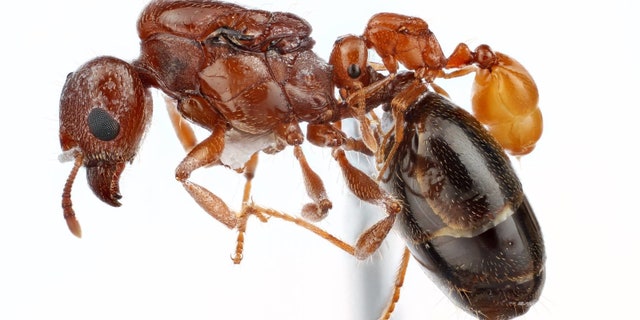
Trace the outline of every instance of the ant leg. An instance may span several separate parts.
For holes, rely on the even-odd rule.
[[[364,144],[368,149],[375,153],[378,149],[377,139],[375,139],[374,131],[371,128],[371,122],[364,113],[363,115],[357,116],[356,119],[360,125],[360,130]]]
[[[313,124],[309,123],[307,126],[307,140],[313,144],[320,147],[330,147],[332,148],[342,146],[348,138],[346,134],[334,125],[328,123],[318,124]]]
[[[448,93],[445,89],[438,85],[433,82],[432,82],[429,84],[435,92],[441,95],[450,99],[450,95]]]
[[[355,257],[362,260],[368,257],[379,248],[394,224],[397,214],[401,212],[402,206],[401,202],[390,194],[383,190],[376,181],[360,170],[350,164],[345,155],[344,150],[340,149],[335,149],[333,154],[341,169],[347,185],[354,195],[360,199],[367,202],[384,207],[388,216],[372,226],[363,233],[359,238],[355,247]]]
[[[358,152],[367,155],[372,156],[374,155],[362,140],[348,137],[339,127],[340,123],[339,121],[334,124],[308,124],[307,129],[307,140],[313,144],[320,147],[332,147],[330,148],[340,147],[345,150]],[[376,117],[375,121],[377,121]]]
[[[314,202],[304,205],[301,214],[302,216],[312,221],[318,221],[323,219],[327,215],[327,211],[333,206],[327,195],[321,178],[312,170],[308,164],[300,146],[304,140],[304,136],[297,123],[284,124],[276,129],[276,135],[294,147],[294,154],[299,163],[302,170],[305,186],[308,195]],[[308,124],[308,138],[312,143],[322,146],[333,146],[341,145],[344,141],[346,137],[343,133],[329,125],[317,124],[318,125]]]
[[[347,138],[347,139],[342,147],[343,150],[349,151],[353,151],[369,156],[374,156],[374,154],[366,145],[361,139]]]
[[[473,65],[469,65],[471,66],[466,66],[448,73],[444,73],[441,78],[446,79],[450,79],[464,76],[468,74],[477,72],[478,68]]]
[[[75,237],[81,238],[82,233],[80,225],[75,216],[75,213],[72,207],[71,194],[72,185],[83,162],[83,154],[80,152],[74,152],[74,159],[75,157],[74,165],[70,173],[63,189],[62,202],[63,214],[69,229]]]
[[[310,167],[304,155],[300,146],[297,144],[294,148],[294,154],[300,165],[302,172],[306,189],[308,196],[314,201],[312,203],[305,204],[300,215],[306,219],[312,221],[319,221],[326,217],[328,210],[332,208],[332,203],[328,198],[324,185],[321,179]]]
[[[248,209],[250,214],[274,217],[293,223],[310,231],[333,244],[347,253],[351,255],[355,255],[355,251],[354,247],[341,240],[324,230],[305,220],[271,209],[265,208],[255,205],[251,205]]]
[[[400,292],[403,285],[407,269],[408,264],[410,259],[410,253],[409,248],[405,247],[400,265],[397,273],[392,296],[391,297],[385,309],[380,318],[380,320],[386,320],[390,319],[391,315],[395,309],[395,307],[400,297]]]
[[[176,179],[182,183],[184,187],[194,200],[210,215],[230,228],[234,228],[237,223],[237,217],[220,198],[205,188],[188,180],[192,172],[201,167],[218,163],[221,154],[224,148],[224,143],[226,128],[226,123],[220,116],[213,112],[205,114],[209,108],[203,108],[195,105],[203,102],[191,98],[179,101],[179,108],[190,109],[195,118],[201,118],[206,117],[209,121],[205,123],[210,124],[211,135],[199,143],[195,145],[187,155],[181,162],[176,169]]]
[[[345,100],[347,104],[351,107],[353,116],[359,123],[362,139],[367,148],[373,152],[377,152],[379,148],[378,141],[375,136],[375,130],[372,129],[372,121],[367,116],[366,105],[366,99],[375,95],[379,92],[385,89],[386,85],[395,79],[395,74],[391,74],[391,75],[364,87],[360,84],[348,94]],[[373,123],[376,124],[376,130],[379,126],[379,122],[376,122],[377,118],[373,118]],[[369,114],[374,114],[373,112],[369,112]]]
[[[347,159],[343,149],[334,146],[333,154],[341,169],[345,178],[347,185],[354,195],[363,200],[371,203],[385,207],[388,217],[375,224],[363,233],[358,240],[354,255],[359,259],[364,259],[371,255],[380,246],[393,225],[396,214],[400,212],[402,207],[401,202],[382,189],[378,184],[366,174],[350,164]],[[307,139],[316,145],[325,146],[329,146],[327,141],[335,141],[326,137],[333,136],[343,137],[344,133],[338,129],[330,125],[310,125],[308,128],[308,134]]]
[[[366,102],[365,98],[368,93],[359,83],[358,88],[353,89],[356,91],[350,96],[349,104],[354,110],[354,117],[359,123],[362,140],[367,148],[373,152],[376,152],[378,149],[378,144],[371,129],[371,125],[369,120],[366,116]]]
[[[254,178],[258,160],[258,153],[256,152],[251,157],[244,167],[244,174],[246,181],[244,189],[241,211],[239,215],[236,227],[238,232],[235,254],[232,258],[234,264],[239,264],[243,258],[244,236],[246,230],[248,218],[251,214],[248,209],[250,205],[250,195],[252,183],[252,179]],[[267,221],[259,215],[258,216],[263,222]]]
[[[394,119],[394,123],[395,141],[391,149],[384,159],[384,161],[379,171],[377,179],[378,181],[382,178],[389,166],[401,141],[402,141],[404,133],[404,115],[408,107],[422,94],[428,89],[424,83],[417,81],[415,81],[391,100],[391,106]],[[391,131],[384,137],[383,141],[387,141]],[[377,158],[382,159],[380,151]]]
[[[374,125],[375,130],[374,131],[375,136],[376,135],[378,141],[380,139],[378,138],[382,135],[382,131],[381,122],[379,118],[376,113],[373,110],[368,113],[371,118],[371,120]]]
[[[243,197],[242,208],[240,214],[236,219],[238,233],[236,249],[236,253],[232,259],[237,264],[241,262],[244,243],[244,234],[246,230],[248,215],[244,209],[248,203],[250,199],[251,182],[254,176],[259,154],[255,153],[245,165],[243,170],[246,180]],[[175,100],[169,97],[165,97],[167,109],[171,121],[177,136],[186,152],[190,151],[198,144],[193,130],[189,123],[179,114]],[[233,218],[229,216],[230,212],[222,200],[204,188],[195,184],[186,189],[191,194],[191,190],[204,193],[208,198],[213,199],[213,203],[220,203],[222,206],[222,215],[227,222],[222,221],[225,225],[230,226],[233,222]],[[214,214],[213,217],[220,220]],[[189,103],[194,103],[194,101],[189,101]],[[263,220],[265,218],[258,216]],[[205,211],[209,212],[206,208]]]
[[[168,113],[175,132],[178,138],[186,152],[188,152],[197,144],[197,140],[194,132],[192,128],[188,122],[184,119],[177,109],[177,105],[175,100],[165,95],[165,100]]]

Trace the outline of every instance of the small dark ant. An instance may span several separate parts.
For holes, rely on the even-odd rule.
[[[142,47],[139,59],[129,63],[113,57],[98,57],[86,63],[67,78],[60,100],[60,141],[65,157],[75,161],[64,188],[61,204],[69,230],[79,238],[82,232],[72,207],[71,187],[81,166],[86,168],[88,184],[98,198],[112,206],[120,206],[119,178],[125,167],[135,156],[153,112],[149,88],[159,88],[167,97],[167,106],[175,131],[187,154],[176,169],[175,176],[196,203],[221,223],[239,232],[234,263],[241,262],[247,219],[251,214],[263,220],[272,215],[295,223],[324,237],[361,260],[375,252],[395,224],[403,232],[412,253],[450,295],[464,309],[481,318],[502,319],[522,314],[538,299],[544,278],[544,249],[537,222],[502,148],[518,156],[530,152],[541,134],[542,120],[537,104],[537,88],[527,71],[513,59],[482,46],[472,52],[462,43],[448,60],[424,20],[389,13],[374,15],[362,36],[347,36],[337,40],[328,65],[312,51],[311,28],[306,21],[290,13],[249,10],[233,4],[215,1],[152,1],[142,13],[137,25]],[[320,177],[310,168],[300,146],[306,139],[299,125],[307,122],[306,140],[317,146],[331,148],[349,189],[360,199],[383,207],[388,216],[365,231],[353,247],[301,219],[250,203],[251,182],[257,167],[259,151],[272,155],[291,145],[302,171],[307,193],[312,201],[302,208],[301,215],[312,222],[324,218],[332,206]],[[195,169],[221,164],[244,174],[246,181],[241,211],[233,212],[221,198],[189,179]],[[473,99],[477,117],[487,125],[494,138],[475,120],[442,97],[447,93],[432,81],[462,75],[476,71],[476,81]],[[380,172],[377,181],[349,164],[344,151],[356,151],[376,157]],[[511,262],[488,273],[481,262],[474,277],[459,266],[466,261],[474,264],[483,251],[495,260],[507,257]],[[340,120],[354,117],[360,124],[362,139],[349,138],[340,128]],[[375,48],[390,74],[385,76],[374,69],[368,61],[367,48]],[[198,142],[188,122],[199,125],[211,133],[207,138]],[[451,128],[464,133],[453,137],[432,121],[452,123]],[[490,162],[468,163],[460,147]],[[400,290],[398,285],[383,318],[390,317]],[[406,250],[397,284],[402,282],[410,254]],[[371,111],[382,104],[388,115],[382,121]],[[448,159],[431,162],[430,154]],[[398,62],[411,71],[398,72]],[[515,89],[504,92],[494,90],[501,86]],[[519,122],[533,123],[528,127],[518,127]],[[334,97],[334,89],[338,87],[341,99]],[[477,170],[489,174],[469,175]],[[461,261],[449,259],[454,254]],[[447,74],[443,69],[456,69]]]

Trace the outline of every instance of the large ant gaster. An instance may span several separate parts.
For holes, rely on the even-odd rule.
[[[127,162],[133,161],[151,117],[150,89],[159,89],[165,95],[168,113],[187,155],[175,168],[175,178],[204,211],[238,234],[234,263],[241,263],[248,218],[254,216],[263,221],[275,216],[314,232],[360,260],[369,257],[378,249],[392,228],[398,229],[408,243],[392,296],[381,318],[388,319],[394,308],[411,254],[458,306],[481,319],[507,319],[524,313],[539,297],[544,279],[544,246],[536,219],[504,150],[516,156],[531,152],[542,130],[536,85],[526,70],[514,60],[483,45],[472,51],[461,43],[447,59],[430,27],[422,19],[385,12],[372,17],[363,34],[343,36],[336,41],[328,64],[312,51],[311,25],[291,13],[250,10],[230,3],[202,0],[180,1],[152,1],[143,11],[137,25],[142,48],[139,58],[129,63],[109,56],[92,59],[67,77],[60,100],[60,138],[64,160],[75,160],[62,195],[63,213],[70,231],[80,238],[81,230],[71,203],[71,187],[81,166],[86,168],[88,184],[98,198],[112,206],[120,206],[119,180]],[[306,140],[319,147],[330,148],[346,184],[356,197],[384,209],[386,216],[361,234],[353,247],[311,223],[323,219],[333,205],[321,179],[300,147]],[[302,206],[298,217],[252,203],[250,192],[260,153],[273,154],[287,149],[291,150],[300,167],[310,202]],[[224,166],[243,174],[246,180],[242,201],[239,210],[190,178],[195,170],[210,166]],[[476,72],[472,101],[475,118],[446,99],[446,91],[433,81],[461,76]],[[375,157],[379,171],[376,180],[353,166],[347,159],[346,152],[356,152]],[[341,130],[341,121],[350,118],[357,120],[362,138],[351,137]],[[369,48],[377,51],[388,74],[369,61]],[[198,142],[190,123],[206,129],[209,135]],[[300,126],[306,123],[306,136]],[[409,70],[399,70],[400,64]]]
[[[438,284],[454,303],[480,319],[508,319],[525,313],[539,299],[545,279],[544,261],[545,257],[544,246],[538,222],[506,155],[498,143],[475,118],[440,95],[426,90],[408,109],[405,115],[404,137],[390,162],[392,165],[382,180],[383,184],[403,199],[404,207],[395,226],[404,239],[410,251],[426,273]],[[382,153],[386,156],[395,143],[393,134]],[[388,125],[393,125],[394,121],[388,114],[382,121]],[[408,260],[404,259],[401,270],[405,270]],[[397,283],[401,283],[403,275],[399,274]],[[389,312],[393,310],[393,300],[388,308]]]

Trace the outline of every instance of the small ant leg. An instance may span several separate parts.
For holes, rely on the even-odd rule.
[[[74,152],[74,159],[75,157],[74,165],[65,184],[63,191],[62,198],[62,202],[63,214],[69,229],[75,237],[81,238],[82,233],[80,225],[78,221],[75,216],[75,213],[72,207],[71,194],[72,185],[83,162],[83,154],[80,152]]]
[[[364,142],[360,139],[349,138],[344,132],[339,129],[340,121],[333,124],[309,124],[307,127],[307,140],[313,144],[320,147],[329,147],[333,148],[337,147],[341,147],[346,150],[351,151],[355,151],[370,156],[374,155]]]
[[[445,97],[450,98],[450,96],[446,90],[433,82],[429,83],[429,84],[433,89],[435,92]]]
[[[383,63],[380,63],[372,61],[367,61],[368,65],[372,67],[373,69],[374,70],[378,72],[388,71],[386,67]]]
[[[395,78],[395,74],[390,75],[390,76],[363,87],[361,83],[354,83],[354,87],[348,92],[344,93],[349,95],[345,98],[345,102],[351,107],[354,118],[358,121],[363,143],[367,146],[366,147],[374,153],[378,152],[379,148],[378,140],[375,135],[380,129],[380,123],[374,112],[366,112],[366,99],[385,89],[385,86]],[[372,124],[374,124],[376,129],[372,129]],[[371,116],[371,120],[367,116],[367,114]]]
[[[370,256],[380,246],[393,225],[396,215],[401,212],[402,206],[401,202],[382,189],[376,181],[360,170],[350,164],[345,155],[344,150],[340,149],[335,149],[333,154],[341,169],[347,185],[354,195],[364,201],[377,205],[383,206],[389,216],[375,224],[363,233],[359,238],[357,242],[354,255],[359,259],[364,259]]]
[[[417,81],[415,81],[395,97],[392,99],[391,104],[392,111],[394,118],[394,126],[393,131],[395,134],[395,142],[379,170],[379,174],[376,180],[380,180],[389,166],[399,145],[400,141],[402,141],[404,133],[404,115],[409,105],[413,103],[420,95],[427,91],[424,83]],[[392,131],[389,131],[382,141],[386,142],[387,141]],[[380,152],[377,158],[382,159]]]
[[[391,316],[400,297],[400,292],[403,285],[408,265],[411,255],[409,249],[405,247],[402,257],[401,263],[397,272],[394,286],[393,293],[385,309],[380,318],[380,320],[389,320]]]
[[[375,153],[378,149],[378,145],[373,132],[371,128],[371,123],[369,119],[366,115],[362,115],[355,118],[360,123],[360,131],[362,136],[362,140],[369,150]]]
[[[313,144],[320,147],[330,147],[332,148],[342,146],[348,138],[346,134],[334,125],[328,123],[318,124],[311,124],[311,123],[307,125],[307,140]]]
[[[178,138],[186,152],[189,152],[197,143],[197,139],[193,130],[189,123],[184,119],[177,109],[176,101],[168,96],[165,96],[166,107],[172,124]]]
[[[376,113],[373,110],[368,113],[371,118],[371,120],[375,126],[375,129],[374,134],[376,134],[378,138],[382,135],[381,121],[380,120]]]
[[[353,151],[369,156],[374,156],[374,154],[365,144],[362,139],[347,138],[347,139],[342,147],[342,149],[346,150],[347,151]]]
[[[238,218],[236,227],[238,232],[236,244],[236,248],[234,256],[232,258],[234,264],[239,264],[243,258],[244,240],[244,235],[246,231],[248,218],[251,214],[248,209],[250,205],[250,196],[252,184],[252,179],[254,178],[258,160],[258,153],[256,152],[251,157],[244,167],[244,175],[246,179],[243,195],[242,208]],[[266,222],[265,218],[261,215],[257,215],[262,222]]]
[[[358,121],[363,142],[367,147],[370,150],[375,153],[378,149],[378,143],[374,136],[373,130],[371,128],[371,124],[369,120],[366,116],[366,97],[369,92],[364,89],[361,83],[357,83],[353,91],[355,92],[348,97],[348,104],[352,107],[355,119]]]
[[[443,73],[442,77],[440,78],[446,79],[450,79],[464,76],[468,74],[477,72],[478,68],[474,65],[469,65],[453,71],[448,73]]]

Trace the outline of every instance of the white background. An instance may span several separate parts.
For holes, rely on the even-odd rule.
[[[157,103],[152,125],[135,163],[126,169],[121,180],[122,208],[112,208],[97,200],[88,188],[82,169],[74,186],[73,200],[85,237],[79,240],[70,235],[62,217],[59,198],[72,163],[58,163],[58,99],[66,74],[97,55],[111,55],[132,61],[139,52],[135,21],[146,0],[76,1],[19,1],[0,13],[3,113],[0,137],[2,143],[0,231],[0,319],[360,319],[362,307],[376,314],[385,306],[402,245],[393,234],[380,253],[361,263],[303,229],[276,220],[265,224],[250,219],[244,262],[238,267],[230,263],[236,235],[204,213],[173,178],[174,169],[184,154],[171,129],[162,105]],[[538,82],[546,131],[534,152],[515,164],[545,234],[548,278],[542,298],[523,319],[629,318],[637,314],[638,262],[638,140],[638,93],[637,3],[632,1],[581,2],[535,1],[461,1],[453,5],[448,1],[245,1],[241,3],[256,8],[296,12],[314,26],[315,51],[326,60],[336,37],[349,33],[361,33],[369,17],[375,12],[390,11],[418,16],[428,21],[447,55],[461,40],[474,46],[484,42],[522,62]],[[254,187],[254,201],[295,214],[305,201],[297,166],[289,148],[276,157],[262,156]],[[319,225],[353,243],[363,215],[380,218],[383,212],[364,213],[365,203],[348,210],[347,203],[353,201],[328,153],[308,146],[304,147],[312,166],[322,173],[335,207],[328,219]],[[468,319],[467,315],[453,306],[412,261],[395,319]],[[232,208],[239,208],[243,178],[220,167],[198,171],[192,178],[226,199]],[[354,280],[369,266],[379,264],[387,271],[378,298],[362,302],[363,294]],[[468,105],[469,79],[462,81],[439,81],[460,105]]]

